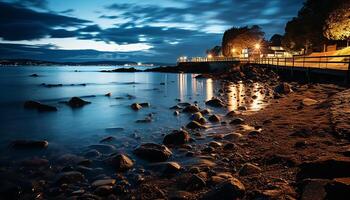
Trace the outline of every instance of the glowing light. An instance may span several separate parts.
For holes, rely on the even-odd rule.
[[[260,44],[255,44],[255,48],[258,49],[260,49],[261,45],[260,47]]]
[[[143,64],[140,62],[138,62],[137,65],[140,66]]]
[[[213,58],[212,54],[208,54],[208,56],[206,56],[210,59]]]
[[[235,53],[236,51],[235,47],[234,49],[233,47],[231,50],[232,53]]]

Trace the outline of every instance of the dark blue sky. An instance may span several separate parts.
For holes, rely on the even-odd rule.
[[[283,34],[285,23],[295,16],[302,6],[303,0],[149,0],[68,0],[0,0],[0,58],[28,58],[59,61],[117,60],[129,60],[147,62],[151,61],[172,63],[180,56],[202,56],[206,49],[216,45],[220,45],[223,32],[233,26],[260,25],[266,33],[266,38],[270,38],[275,33]]]

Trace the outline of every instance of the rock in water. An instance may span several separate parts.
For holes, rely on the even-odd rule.
[[[204,129],[207,128],[198,122],[194,121],[193,121],[189,123],[185,126],[189,129]]]
[[[181,170],[181,166],[176,162],[168,162],[167,164],[166,162],[165,168],[163,173],[166,174],[174,174],[180,171]]]
[[[132,105],[131,103],[131,108],[136,111],[142,109],[142,106],[141,105],[137,103],[133,103]]]
[[[26,101],[24,104],[24,108],[29,109],[37,109],[37,110],[42,112],[51,111],[57,111],[58,109],[56,107],[40,103],[41,102],[31,101]]]
[[[73,108],[78,108],[82,107],[87,104],[90,104],[91,102],[86,101],[78,97],[73,97],[68,101],[68,105],[72,107]]]
[[[178,131],[176,130],[171,133],[165,136],[163,140],[163,144],[167,145],[170,144],[179,145],[184,144],[189,142],[190,138],[190,136],[188,132],[183,130]]]
[[[35,74],[31,74],[30,77],[39,77],[39,75],[34,73]]]
[[[190,105],[186,107],[183,109],[183,112],[190,113],[196,113],[200,111],[198,107],[193,105]]]
[[[56,179],[56,183],[61,184],[66,183],[71,184],[83,181],[85,178],[83,174],[77,171],[69,171],[71,172],[66,172],[59,174],[57,178]]]
[[[203,115],[199,112],[197,112],[193,114],[190,119],[198,122],[201,117],[202,119]]]
[[[206,102],[206,106],[207,105],[214,107],[224,107],[224,103],[219,99],[218,98],[214,98]]]
[[[292,92],[291,85],[290,85],[287,83],[283,83],[279,84],[279,85],[275,87],[274,92],[278,94],[288,94]]]
[[[125,171],[131,169],[133,166],[133,161],[127,156],[123,154],[118,154],[120,155],[115,155],[107,159],[106,162],[117,171]]]
[[[171,157],[172,153],[166,146],[153,143],[146,143],[141,145],[133,151],[135,155],[136,155],[143,159],[153,162],[160,162],[165,161]]]
[[[208,118],[210,122],[216,122],[214,123],[219,122],[220,122],[220,117],[214,114],[215,115],[212,115]]]
[[[230,124],[236,125],[241,124],[245,123],[243,122],[245,121],[241,118],[236,118],[232,120],[231,120]]]
[[[238,179],[232,178],[227,181],[219,185],[210,191],[205,194],[202,198],[204,200],[218,200],[216,199],[225,200],[230,200],[241,199],[244,197],[245,193],[245,187]]]
[[[146,102],[144,103],[143,103],[138,104],[142,107],[150,107],[151,106],[150,103]]]
[[[49,143],[46,141],[27,140],[26,140],[15,140],[17,141],[13,141],[11,144],[12,147],[18,149],[42,149],[47,148]]]

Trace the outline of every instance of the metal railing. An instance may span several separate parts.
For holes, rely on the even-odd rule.
[[[288,57],[256,58],[250,58],[228,57],[216,57],[212,58],[198,57],[187,59],[179,59],[178,61],[179,63],[192,62],[216,62],[235,61],[246,62],[258,64],[275,66],[286,67],[312,68],[328,69],[341,70],[349,70],[350,64],[350,55],[340,55],[336,56],[298,56]]]

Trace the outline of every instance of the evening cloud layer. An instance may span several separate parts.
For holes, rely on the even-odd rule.
[[[195,56],[202,56],[206,49],[215,45],[219,45],[223,31],[233,26],[240,26],[257,24],[262,26],[268,37],[275,33],[283,33],[285,23],[297,14],[297,10],[301,7],[303,0],[290,0],[286,1],[278,0],[247,0],[243,1],[235,0],[180,0],[176,1],[168,0],[157,0],[139,3],[139,1],[130,0],[106,1],[69,1],[58,4],[57,1],[24,0],[8,1],[0,1],[0,36],[1,40],[0,57],[5,58],[29,58],[65,61],[107,59],[122,59],[147,61],[174,62],[177,57],[182,55]]]

